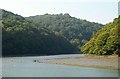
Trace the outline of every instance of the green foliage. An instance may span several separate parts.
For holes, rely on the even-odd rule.
[[[72,39],[71,41],[70,39],[70,43],[71,43],[76,46],[79,46],[79,39]]]
[[[78,47],[79,49],[84,43],[83,44],[82,40],[89,40],[93,33],[94,33],[101,28],[102,28],[103,25],[101,24],[96,23],[87,21],[85,20],[78,19],[74,17],[72,17],[68,14],[67,13],[65,14],[61,14],[63,13],[54,15],[49,14],[41,15],[40,15],[28,17],[26,17],[26,19],[39,25],[41,25],[57,33],[58,34],[63,35],[66,39],[70,41],[70,43]]]
[[[2,50],[3,56],[14,55],[20,56],[21,55],[42,55],[59,54],[64,54],[77,53],[78,49],[76,47],[69,43],[69,41],[65,38],[59,34],[53,32],[46,28],[28,21],[24,18],[21,16],[16,14],[16,15],[10,12],[3,10],[3,15],[2,24],[3,22],[2,31]]]
[[[91,40],[81,47],[81,51],[87,54],[87,53],[101,55],[107,55],[116,54],[120,55],[119,49],[120,45],[120,34],[119,36],[120,32],[120,28],[119,30],[120,24],[119,22],[120,18],[119,16],[118,18],[114,19],[114,21],[108,24],[107,24],[92,37],[94,38],[91,38]]]

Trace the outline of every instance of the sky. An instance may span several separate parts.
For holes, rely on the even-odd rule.
[[[85,19],[92,22],[96,22],[104,24],[114,21],[112,20],[118,16],[118,1],[120,0],[0,0],[0,7],[1,9],[5,9],[5,10],[13,12],[13,13],[21,15],[25,17],[37,15],[42,15],[46,13],[51,14],[69,13],[72,17],[75,17],[81,19]]]

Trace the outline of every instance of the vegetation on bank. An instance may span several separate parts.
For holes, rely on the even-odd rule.
[[[104,55],[110,55],[115,54],[120,55],[120,17],[116,18],[115,18],[113,22],[107,24],[101,29],[91,38],[89,42],[88,42],[84,45],[81,47],[81,51],[85,53],[85,54],[89,54]]]

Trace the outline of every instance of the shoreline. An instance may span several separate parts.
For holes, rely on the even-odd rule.
[[[119,69],[118,66],[118,56],[82,56],[80,57],[73,57],[59,58],[46,59],[42,60],[34,60],[33,62],[43,63],[54,64],[63,65],[74,66],[83,67],[96,68],[109,69],[113,69],[118,70]]]

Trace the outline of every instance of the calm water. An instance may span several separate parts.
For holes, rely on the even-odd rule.
[[[118,71],[116,70],[103,69],[91,68],[78,67],[74,66],[68,66],[60,65],[52,64],[48,64],[33,62],[33,60],[38,59],[42,59],[59,58],[69,57],[84,56],[79,54],[74,55],[70,54],[72,55],[62,55],[46,56],[42,56],[26,57],[11,57],[3,58],[2,61],[2,76],[5,77],[118,77]]]

